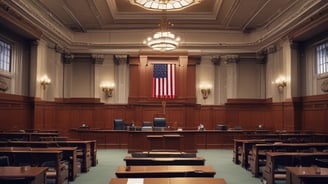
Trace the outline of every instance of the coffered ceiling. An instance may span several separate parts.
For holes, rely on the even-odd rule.
[[[166,13],[169,19],[174,25],[174,29],[217,30],[234,30],[246,32],[256,29],[260,29],[269,25],[280,17],[295,5],[299,1],[285,0],[203,0],[202,2],[193,6],[180,11],[168,12]],[[85,32],[93,30],[109,30],[157,28],[160,18],[166,12],[158,11],[150,11],[131,4],[128,0],[39,0],[35,0],[36,3],[46,9],[58,20],[68,28],[77,32]]]
[[[158,28],[161,17],[165,14],[172,24],[171,31],[182,37],[182,42],[177,51],[185,51],[191,53],[245,52],[257,52],[292,32],[296,28],[313,21],[314,16],[320,16],[324,24],[320,23],[320,32],[325,31],[328,27],[326,14],[328,5],[326,0],[203,0],[195,5],[179,11],[164,12],[160,11],[150,11],[131,4],[128,0],[22,0],[20,1],[5,1],[9,6],[18,11],[42,31],[45,36],[57,44],[76,52],[86,52],[113,53],[117,52],[128,53],[136,53],[151,50],[142,44],[143,39],[153,34]],[[306,33],[298,34],[299,38]],[[319,24],[314,27],[318,30]]]

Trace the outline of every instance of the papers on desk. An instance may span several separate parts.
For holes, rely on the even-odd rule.
[[[127,184],[143,184],[144,183],[144,179],[142,178],[128,178]]]

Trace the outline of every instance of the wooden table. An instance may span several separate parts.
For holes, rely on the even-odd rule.
[[[160,157],[164,158],[173,157],[179,158],[177,157],[187,158],[196,157],[197,155],[197,153],[178,152],[167,151],[158,151],[154,152],[135,152],[131,153],[131,156],[134,157]]]
[[[136,165],[205,165],[205,159],[202,157],[180,158],[182,157],[170,157],[162,158],[164,157],[159,158],[145,157],[142,158],[127,156],[124,158],[124,162],[125,160],[127,166]]]
[[[41,184],[46,183],[46,175],[47,167],[13,167],[9,166],[11,167],[0,167],[0,183],[7,183],[10,181],[13,183],[18,182],[13,179],[19,178],[19,181],[21,181],[25,183],[34,184]]]
[[[222,178],[140,178],[136,180],[143,180],[143,184],[186,184],[226,184],[225,180]],[[112,178],[109,184],[127,184],[128,181],[131,181],[131,179],[125,178]]]
[[[286,167],[287,173],[287,177],[286,184],[301,184],[328,183],[328,168],[312,167]]]
[[[213,177],[216,173],[214,169],[210,166],[119,166],[116,172],[116,176],[119,178],[152,178],[173,177]]]

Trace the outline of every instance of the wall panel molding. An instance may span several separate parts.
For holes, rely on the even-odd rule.
[[[77,128],[83,123],[87,123],[91,128],[102,129],[112,129],[114,118],[122,118],[128,123],[134,121],[136,125],[141,126],[143,121],[150,121],[157,115],[163,115],[167,118],[168,126],[187,129],[196,129],[199,123],[203,123],[208,130],[215,129],[216,124],[225,124],[231,128],[239,126],[246,130],[253,130],[258,128],[259,123],[263,125],[265,129],[274,130],[285,130],[289,131],[298,130],[328,132],[328,108],[327,104],[328,95],[323,95],[310,97],[296,98],[283,102],[272,103],[270,99],[230,99],[226,105],[204,105],[188,103],[179,103],[167,102],[164,115],[162,102],[123,104],[108,104],[100,103],[98,98],[63,99],[54,101],[44,101],[37,99],[22,96],[5,94],[0,94],[0,129],[29,129],[33,128],[40,129],[57,129],[64,135],[69,135],[69,130],[73,128]]]

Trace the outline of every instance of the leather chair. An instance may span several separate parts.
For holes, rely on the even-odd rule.
[[[114,130],[125,130],[126,128],[124,122],[124,120],[122,119],[114,119]]]
[[[166,127],[166,119],[163,117],[155,117],[153,120],[153,126],[156,127]]]
[[[216,130],[227,130],[228,128],[226,125],[222,124],[217,124],[216,126]]]
[[[145,127],[152,127],[152,123],[148,121],[144,121],[142,126]]]
[[[9,160],[8,156],[0,156],[0,166],[9,166]]]

